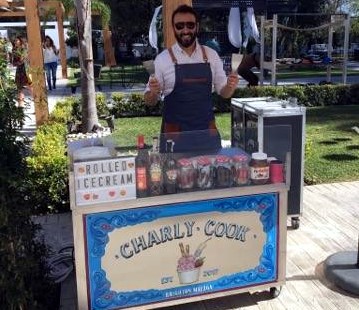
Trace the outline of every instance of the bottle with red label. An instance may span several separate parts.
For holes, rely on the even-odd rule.
[[[152,150],[150,154],[149,175],[149,181],[150,195],[152,196],[161,195],[163,191],[163,183],[162,164],[161,155],[159,152],[158,138],[154,136],[153,141],[153,146]]]
[[[138,153],[135,161],[136,165],[136,188],[137,196],[138,198],[142,198],[148,196],[148,167],[149,159],[148,152],[145,148],[144,137],[143,135],[139,135],[137,138],[137,145]]]
[[[249,182],[249,160],[247,156],[242,154],[240,155],[236,155],[233,157],[234,177],[234,183],[239,186],[243,185],[247,185]]]

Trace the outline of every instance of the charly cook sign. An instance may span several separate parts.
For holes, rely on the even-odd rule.
[[[132,199],[136,198],[135,175],[135,161],[134,157],[118,157],[118,158],[86,162],[82,162],[74,163],[75,189],[76,205],[87,205],[91,204]]]
[[[87,268],[87,284],[91,309],[118,309],[211,293],[232,290],[244,287],[273,282],[277,279],[278,255],[278,194],[266,194],[236,197],[165,205],[90,214],[85,215],[85,221]]]

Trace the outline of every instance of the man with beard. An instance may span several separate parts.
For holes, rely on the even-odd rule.
[[[206,46],[200,45],[197,39],[199,27],[198,16],[191,6],[181,5],[172,13],[172,25],[177,43],[159,54],[155,60],[155,74],[151,76],[147,85],[144,97],[147,105],[155,105],[162,94],[164,101],[161,132],[161,150],[164,151],[165,140],[169,138],[175,141],[175,152],[182,152],[209,149],[217,149],[221,147],[221,140],[215,122],[212,100],[212,86],[223,98],[230,98],[237,86],[239,78],[235,72],[226,76],[222,61],[216,51]]]

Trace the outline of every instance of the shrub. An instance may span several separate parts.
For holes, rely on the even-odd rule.
[[[79,98],[77,97],[69,97],[61,101],[57,102],[55,107],[51,113],[49,117],[49,120],[55,122],[66,124],[67,122],[76,119],[81,116],[79,114],[75,109],[74,106],[79,106]]]
[[[27,152],[26,140],[22,137],[18,131],[22,126],[25,117],[23,109],[16,107],[16,99],[17,92],[6,69],[6,65],[3,59],[0,59],[0,232],[1,236],[0,241],[0,301],[1,309],[52,309],[54,305],[49,304],[49,297],[54,296],[55,287],[47,281],[46,276],[48,270],[45,263],[45,259],[48,252],[42,240],[37,239],[36,236],[40,228],[31,221],[33,209],[27,198],[29,193],[26,182],[28,172],[25,159]]]
[[[144,102],[143,94],[137,93],[126,94],[120,93],[113,93],[112,96],[113,106],[110,112],[116,117],[142,116],[151,115],[159,115],[161,112],[161,104],[159,104],[154,107],[147,107]]]
[[[27,158],[27,162],[29,171],[28,187],[30,191],[29,197],[29,201],[34,207],[35,214],[45,214],[69,211],[69,209],[68,175],[66,149],[66,138],[67,129],[64,124],[56,123],[48,123],[41,126],[37,130],[37,134],[32,147],[32,154]]]
[[[96,101],[97,111],[99,116],[104,115],[108,115],[109,111],[108,106],[107,108],[107,104],[106,95],[103,93],[96,93]]]
[[[49,118],[51,120],[57,122],[66,124],[69,121],[81,121],[82,116],[81,111],[81,96],[71,96],[73,97],[68,97],[61,101],[57,102],[57,103]],[[106,95],[102,93],[96,93],[96,104],[98,115],[108,115],[109,111],[106,100]]]
[[[236,90],[233,96],[235,98],[264,97],[270,96],[282,99],[286,99],[289,97],[296,97],[299,104],[309,107],[317,106],[338,105],[355,104],[359,104],[359,88],[358,83],[350,86],[346,85],[304,85],[282,86],[266,86],[247,88],[240,88]],[[222,105],[222,111],[224,110],[223,106],[227,106],[226,112],[230,110],[230,101],[227,99],[218,98],[216,105]]]

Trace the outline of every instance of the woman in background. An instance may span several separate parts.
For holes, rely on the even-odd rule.
[[[58,56],[59,52],[56,48],[53,41],[49,36],[45,36],[45,40],[43,44],[43,48],[44,64],[46,73],[48,88],[51,92],[52,88],[56,90],[56,75],[58,60]]]
[[[15,39],[13,53],[13,65],[16,66],[15,81],[17,87],[18,93],[18,103],[20,107],[24,107],[24,100],[25,96],[23,90],[25,88],[29,89],[29,90],[32,95],[32,82],[29,73],[29,67],[28,52],[26,39],[20,36]]]

